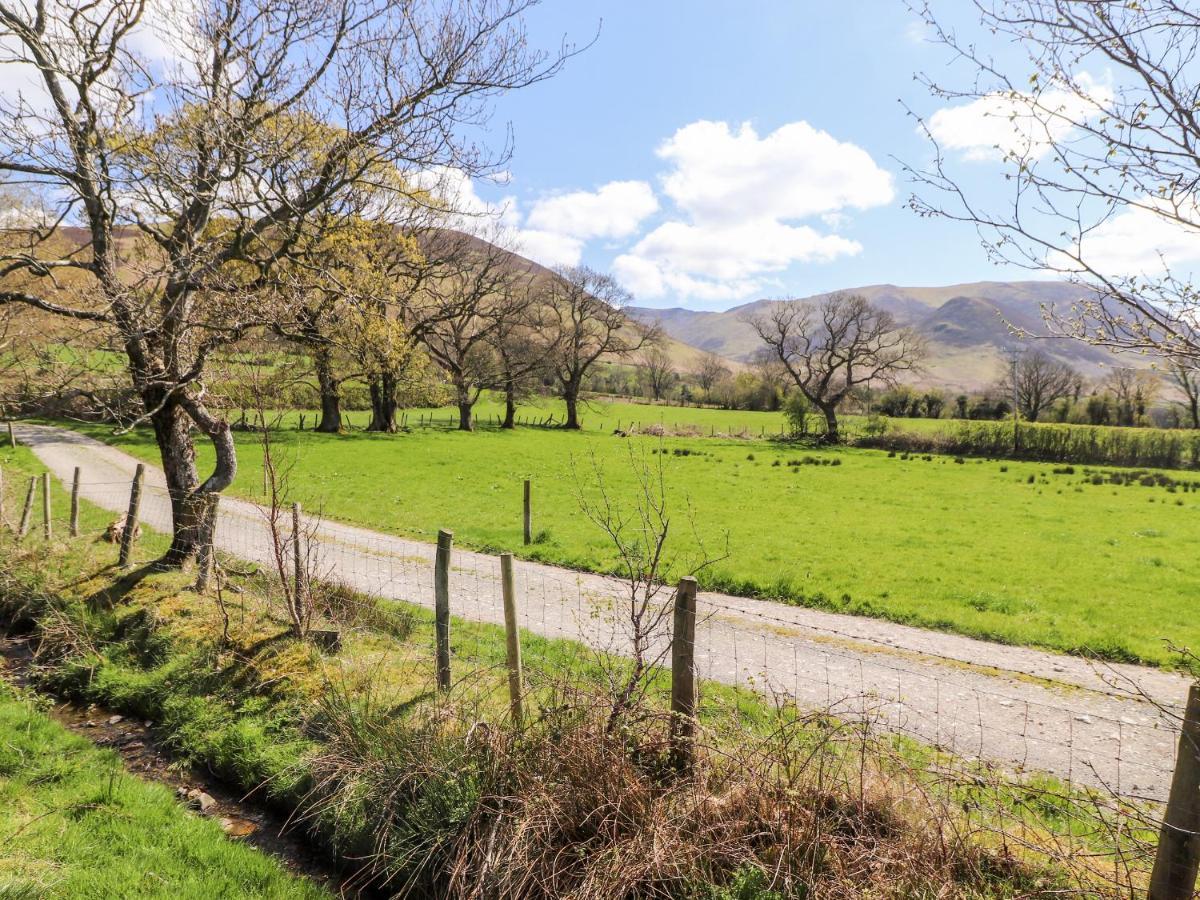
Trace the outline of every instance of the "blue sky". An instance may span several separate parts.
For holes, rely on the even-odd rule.
[[[972,229],[955,223],[919,219],[904,207],[911,189],[900,162],[924,163],[931,150],[900,101],[927,115],[939,106],[912,77],[919,70],[944,71],[948,52],[930,41],[901,0],[856,0],[836,4],[806,0],[739,3],[685,0],[564,0],[538,6],[528,18],[534,44],[554,48],[563,37],[584,44],[600,28],[597,41],[550,81],[502,98],[492,124],[498,140],[509,123],[516,139],[507,184],[476,184],[476,192],[488,202],[503,206],[525,253],[545,263],[580,261],[616,274],[642,305],[724,308],[764,296],[792,296],[880,282],[925,285],[1029,275],[989,263]],[[989,190],[1001,172],[994,159],[968,159],[961,168],[969,183]]]

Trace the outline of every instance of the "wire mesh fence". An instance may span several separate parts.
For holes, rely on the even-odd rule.
[[[755,600],[701,592],[697,600],[692,664],[699,686],[698,719],[711,720],[717,707],[735,716],[725,730],[762,728],[728,689],[757,696],[768,709],[787,708],[810,723],[837,722],[847,740],[872,740],[877,752],[901,752],[896,741],[912,742],[904,759],[920,758],[932,791],[961,806],[965,790],[989,811],[976,825],[1002,841],[1054,846],[1062,859],[1079,860],[1120,886],[1146,878],[1176,766],[1188,682],[1180,676],[1162,674],[1149,689],[1126,667],[1079,663],[1064,681],[1009,672],[924,649],[918,651],[806,618],[806,611]],[[618,578],[517,560],[513,572],[517,619],[523,638],[527,691],[549,691],[574,659],[581,667],[630,656],[629,585]],[[342,601],[377,610],[393,602],[434,609],[436,549],[430,544],[312,517],[301,520],[308,570],[323,582],[346,588]],[[457,621],[498,627],[460,641],[450,628],[452,690],[461,693],[502,691],[506,680],[504,580],[499,556],[454,548],[448,572],[450,611]],[[267,505],[227,497],[221,501],[213,544],[225,557],[255,564],[266,574],[278,570],[278,540],[293,554],[296,534],[279,535]],[[78,497],[119,517],[128,506],[132,482],[116,463],[78,481]],[[173,500],[159,473],[147,469],[139,513],[142,525],[169,533]],[[25,481],[5,478],[2,514],[11,527],[27,498]],[[649,635],[642,655],[662,666],[670,657],[670,628]],[[429,628],[427,665],[433,682],[434,634]],[[1031,818],[1019,808],[1026,804],[1043,810]],[[39,539],[36,521],[24,540]],[[659,602],[670,603],[671,591],[663,590]],[[68,516],[65,506],[51,515]]]

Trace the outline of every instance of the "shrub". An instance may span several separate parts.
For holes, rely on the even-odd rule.
[[[856,441],[860,446],[914,453],[938,453],[946,455],[1028,459],[1043,462],[1185,469],[1200,469],[1200,432],[1055,424],[1021,424],[1017,430],[1017,446],[1014,450],[1014,431],[1011,422],[960,421],[944,430],[928,433],[893,430],[883,435],[864,435]]]

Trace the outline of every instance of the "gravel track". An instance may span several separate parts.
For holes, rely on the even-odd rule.
[[[945,633],[704,591],[698,597],[697,671],[704,678],[795,697],[801,705],[872,720],[878,727],[901,732],[969,758],[982,758],[1017,770],[1044,770],[1074,782],[1111,789],[1124,796],[1164,800],[1169,787],[1178,732],[1176,715],[1190,684],[1184,676],[1146,667],[1108,664],[1026,648],[1005,646]],[[523,627],[547,636],[571,638],[597,648],[622,652],[630,641],[617,622],[623,588],[616,579],[518,560],[515,567]],[[319,567],[360,592],[432,606],[433,545],[325,520],[309,520]],[[21,424],[15,433],[56,477],[69,485],[74,467],[81,466],[84,498],[113,512],[125,510],[135,458],[71,430]],[[452,613],[469,619],[502,624],[498,559],[456,548],[451,579]],[[247,501],[223,497],[215,539],[220,550],[257,563],[269,563],[270,534],[261,509]],[[169,504],[161,471],[148,465],[141,521],[154,529],[169,530]]]

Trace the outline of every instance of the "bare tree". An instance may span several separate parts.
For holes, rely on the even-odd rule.
[[[1171,384],[1177,388],[1183,394],[1184,402],[1189,414],[1190,427],[1194,429],[1200,429],[1200,373],[1197,368],[1197,363],[1191,359],[1178,357],[1173,357],[1168,360],[1166,367],[1166,375]]]
[[[1057,273],[1080,285],[1079,297],[1068,309],[1050,307],[1043,312],[1052,331],[1098,345],[1200,359],[1200,335],[1196,328],[1200,296],[1189,276],[1175,271],[1166,250],[1155,260],[1113,261],[1123,232],[1171,233],[1190,243],[1200,227],[1200,208],[1196,196],[1200,119],[1195,115],[1200,44],[1200,12],[1177,0],[1114,2],[1110,0],[973,0],[980,27],[978,36],[956,19],[954,28],[940,21],[932,1],[912,0],[930,32],[969,73],[959,85],[922,77],[934,97],[955,105],[940,113],[975,117],[974,131],[994,138],[994,146],[973,145],[974,153],[995,155],[1004,169],[1007,188],[998,201],[969,187],[950,156],[963,143],[939,127],[938,114],[919,121],[936,148],[932,165],[908,170],[919,186],[909,205],[921,216],[940,216],[972,225],[994,259],[1033,269]],[[1011,62],[1003,62],[987,50],[990,41],[1021,50]]]
[[[659,345],[651,345],[644,349],[640,356],[640,364],[644,371],[654,400],[661,400],[665,398],[674,384],[677,374],[673,361],[669,353]]]
[[[1115,399],[1116,424],[1120,426],[1131,427],[1143,424],[1149,408],[1156,400],[1161,387],[1161,381],[1158,376],[1150,372],[1129,367],[1119,367],[1112,370],[1103,384]]]
[[[701,357],[693,374],[697,383],[703,391],[706,402],[711,400],[712,391],[715,385],[724,379],[730,377],[730,369],[720,356],[711,352],[706,352]]]
[[[501,427],[506,429],[516,428],[516,409],[519,401],[533,394],[543,378],[552,372],[551,365],[555,355],[554,336],[546,323],[553,316],[542,302],[533,283],[527,280],[521,285],[531,293],[521,315],[507,317],[500,321],[491,338],[491,344],[499,359],[500,375],[500,387],[505,397],[505,413]]]
[[[581,266],[556,268],[554,278],[547,290],[547,334],[554,349],[552,366],[566,409],[565,429],[579,429],[578,402],[585,374],[601,358],[607,356],[625,357],[652,343],[658,334],[655,328],[637,325],[623,312],[632,297],[610,276]]]
[[[998,388],[1006,397],[1014,397],[1021,416],[1031,422],[1036,422],[1041,414],[1058,400],[1073,396],[1080,382],[1080,375],[1070,366],[1053,358],[1043,351],[1037,350],[1021,354],[1006,367]]]
[[[815,304],[797,300],[776,302],[765,312],[748,320],[772,355],[783,367],[798,389],[826,418],[826,441],[834,444],[840,441],[837,407],[855,386],[870,382],[893,383],[898,375],[916,370],[924,355],[924,345],[913,331],[898,326],[890,314],[871,306],[863,296],[840,294],[828,295]]]
[[[505,385],[505,360],[497,350],[496,336],[509,325],[520,320],[534,298],[527,287],[532,273],[517,262],[519,258],[491,242],[479,240],[465,245],[449,270],[430,280],[428,286],[411,300],[406,309],[411,329],[419,337],[432,360],[443,369],[453,386],[459,413],[459,430],[473,430],[472,410],[483,389]]]
[[[0,1],[0,61],[37,78],[42,96],[9,94],[0,100],[0,175],[37,195],[45,212],[23,231],[24,245],[0,254],[0,304],[20,304],[73,321],[102,326],[126,356],[129,377],[155,433],[172,502],[173,536],[163,564],[180,566],[211,538],[208,495],[225,489],[235,477],[237,457],[229,425],[205,403],[204,375],[210,356],[275,318],[270,307],[284,299],[273,290],[278,263],[304,255],[318,231],[338,226],[338,200],[364,185],[412,199],[415,176],[449,166],[469,176],[491,169],[506,153],[487,154],[472,142],[496,94],[552,76],[566,56],[531,53],[521,21],[530,0],[459,0],[441,5],[383,0],[207,0],[169,5],[165,16],[149,16],[146,0],[116,0],[82,5],[68,0]],[[204,480],[196,471],[193,428],[213,442],[216,464]],[[77,239],[70,252],[57,252],[52,242],[71,226]],[[84,281],[73,294],[59,291],[60,277],[70,272]],[[146,58],[149,45],[170,47],[170,61]],[[11,287],[10,275],[34,275],[35,287]]]
[[[695,576],[728,556],[729,543],[728,532],[723,533],[724,546],[720,555],[711,556],[699,531],[691,504],[685,501],[691,548],[687,553],[678,553],[671,528],[672,508],[667,491],[665,453],[651,455],[631,442],[628,446],[630,472],[634,480],[634,490],[615,492],[608,486],[608,476],[594,452],[590,456],[590,469],[585,478],[570,459],[580,511],[606,535],[617,555],[619,576],[626,590],[622,605],[615,606],[614,638],[619,643],[599,659],[607,681],[612,702],[607,724],[610,731],[639,709],[652,681],[654,670],[670,652],[672,604],[669,581],[685,574]],[[613,665],[613,661],[628,656],[632,665]]]

